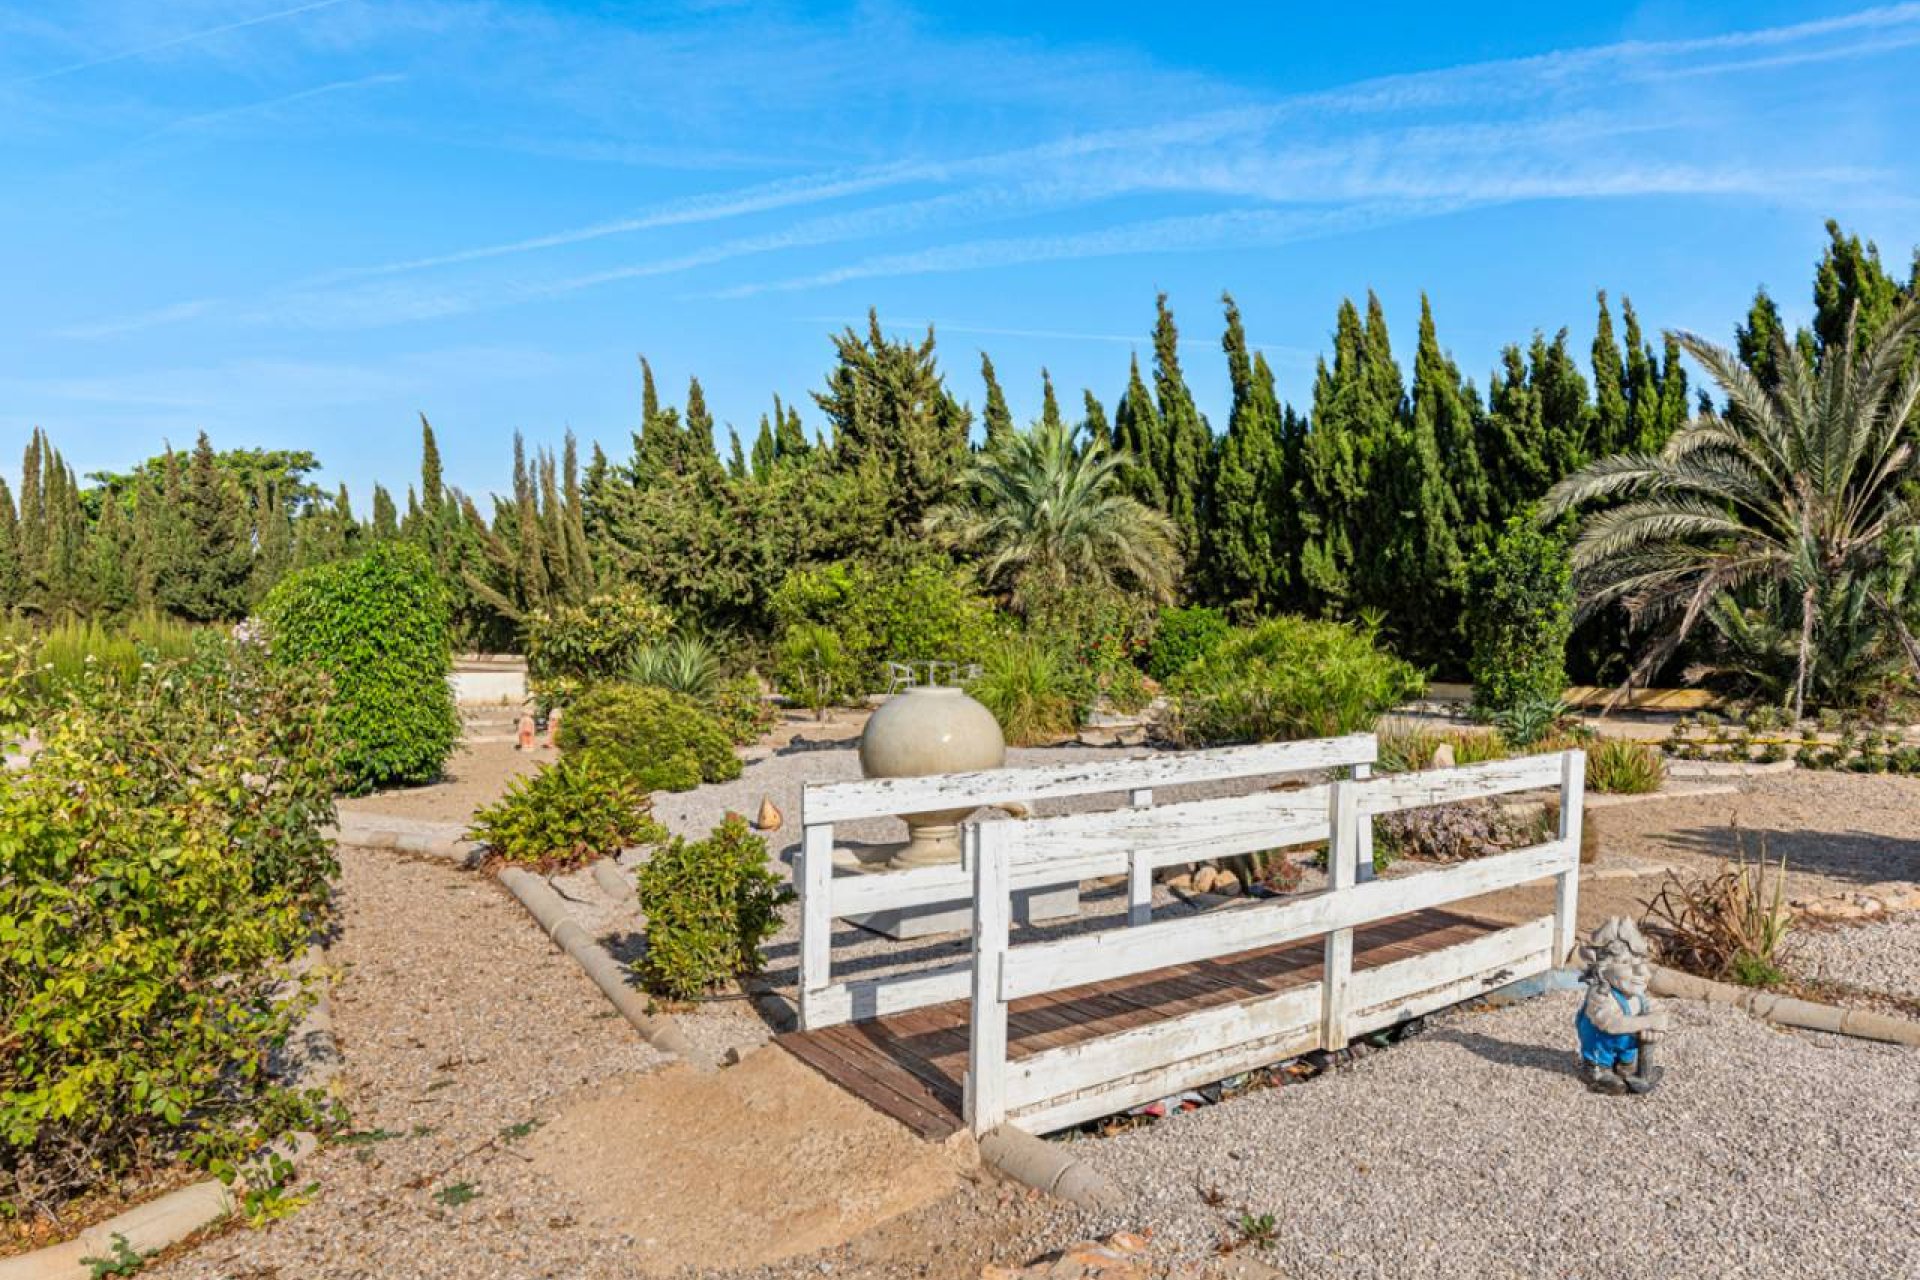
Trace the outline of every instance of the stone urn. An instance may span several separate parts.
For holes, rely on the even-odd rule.
[[[864,776],[871,778],[910,777],[990,769],[1004,765],[1006,749],[1002,732],[991,712],[956,686],[927,685],[909,688],[889,699],[873,713],[860,739],[859,756]],[[961,862],[958,823],[972,809],[964,809],[904,815],[911,838],[891,859],[890,865],[899,869]]]

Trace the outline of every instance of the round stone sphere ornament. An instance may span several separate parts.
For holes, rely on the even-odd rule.
[[[999,768],[1005,763],[1005,738],[992,713],[958,687],[942,685],[913,686],[893,696],[873,713],[860,739],[859,758],[864,776],[870,778],[913,777]],[[903,815],[909,830],[909,842],[894,854],[889,865],[899,869],[961,862],[958,823],[972,807],[954,810]]]

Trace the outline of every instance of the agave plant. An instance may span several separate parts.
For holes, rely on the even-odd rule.
[[[1920,364],[1910,357],[1920,326],[1920,303],[1907,303],[1857,355],[1853,329],[1817,357],[1775,340],[1776,381],[1765,382],[1732,352],[1692,335],[1678,335],[1679,344],[1701,364],[1725,394],[1725,413],[1708,410],[1675,434],[1658,455],[1628,454],[1599,460],[1552,487],[1543,507],[1545,521],[1597,501],[1618,503],[1586,515],[1571,555],[1582,615],[1618,603],[1656,638],[1632,673],[1642,679],[1667,659],[1704,619],[1734,620],[1728,598],[1748,608],[1777,607],[1791,633],[1791,706],[1798,717],[1821,677],[1822,655],[1859,647],[1856,639],[1835,631],[1865,628],[1899,647],[1910,668],[1920,649],[1879,577],[1891,566],[1903,530],[1920,521],[1920,460],[1909,428],[1920,400]]]
[[[647,645],[636,652],[628,667],[628,679],[633,683],[658,687],[703,701],[713,693],[721,675],[720,662],[712,647],[698,637],[688,635]]]

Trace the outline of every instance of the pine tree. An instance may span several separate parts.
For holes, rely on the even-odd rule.
[[[1041,423],[1050,429],[1058,430],[1064,426],[1054,388],[1048,371],[1044,366],[1042,370],[1043,388],[1043,399]]]
[[[220,469],[207,435],[200,433],[189,465],[179,508],[180,558],[167,575],[167,588],[161,592],[161,602],[168,611],[188,620],[206,622],[229,620],[245,615],[251,566],[250,530],[244,499],[233,480]]]
[[[135,606],[135,586],[131,569],[133,554],[133,531],[119,496],[107,493],[102,501],[100,513],[88,536],[86,559],[86,600],[88,612],[97,616],[120,617]]]
[[[1227,326],[1222,340],[1232,387],[1232,402],[1227,433],[1219,452],[1203,569],[1210,596],[1221,602],[1247,601],[1261,612],[1273,609],[1290,586],[1290,572],[1276,498],[1285,488],[1280,411],[1269,370],[1262,359],[1257,368],[1248,351],[1241,315],[1230,294],[1222,294]]]
[[[1163,451],[1156,463],[1167,497],[1166,510],[1180,534],[1183,551],[1190,556],[1198,551],[1207,514],[1214,448],[1212,432],[1198,410],[1184,381],[1178,356],[1178,333],[1164,293],[1156,298],[1157,317],[1154,338],[1156,396],[1163,435]]]
[[[1159,413],[1141,376],[1138,359],[1136,354],[1131,360],[1128,386],[1117,405],[1113,427],[1115,447],[1126,453],[1126,461],[1121,471],[1123,482],[1130,495],[1152,507],[1165,511],[1168,504],[1167,492],[1158,469],[1157,460],[1164,454],[1163,429]]]
[[[1010,440],[1014,432],[1012,416],[990,357],[983,351],[981,355],[981,372],[985,387],[985,403],[983,413],[985,433],[983,447],[989,451],[997,450]]]

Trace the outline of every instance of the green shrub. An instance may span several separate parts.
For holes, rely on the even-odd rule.
[[[692,700],[659,688],[605,683],[587,690],[563,716],[558,737],[562,750],[593,758],[643,790],[689,791],[704,782],[723,782],[738,777],[742,766],[727,735],[715,719]]]
[[[1665,781],[1665,768],[1659,751],[1649,744],[1622,738],[1601,738],[1587,746],[1586,785],[1592,791],[1611,794],[1645,794],[1658,791]]]
[[[565,605],[535,612],[526,620],[525,643],[530,687],[544,702],[566,704],[591,684],[624,676],[641,650],[665,638],[673,628],[673,616],[634,587],[627,587],[594,595],[581,605]]]
[[[1214,652],[1170,683],[1176,736],[1203,742],[1265,741],[1337,735],[1371,729],[1382,712],[1421,693],[1425,681],[1417,669],[1378,648],[1370,634],[1349,625],[1284,615],[1232,633]]]
[[[321,829],[332,821],[336,773],[323,676],[263,661],[256,649],[207,633],[190,658],[149,667],[123,682],[103,672],[82,677],[38,723],[42,746],[29,769],[0,773],[0,1164],[0,1217],[57,1212],[63,1201],[136,1171],[184,1159],[217,1174],[315,1113],[311,1100],[275,1085],[261,1069],[271,1051],[286,1040],[310,1001],[307,980],[289,970],[323,922],[334,854]],[[0,707],[21,705],[23,669],[0,673]]]
[[[706,706],[732,742],[738,745],[746,745],[754,742],[778,721],[778,714],[765,698],[759,679],[750,672],[718,681],[705,700]]]
[[[696,636],[682,636],[650,644],[637,650],[626,671],[626,677],[633,683],[663,688],[702,702],[708,701],[721,679],[721,663],[711,647]]]
[[[779,928],[778,908],[793,895],[767,866],[765,845],[738,815],[731,816],[701,842],[676,839],[653,854],[638,874],[639,905],[647,921],[646,949],[635,968],[647,989],[678,999],[694,999],[743,974],[757,973],[761,966],[760,945]]]
[[[863,688],[860,665],[833,629],[819,623],[798,623],[787,627],[776,643],[774,657],[775,683],[783,694],[821,716],[829,705],[856,697]]]
[[[890,566],[846,561],[792,570],[772,595],[769,612],[783,637],[810,626],[824,627],[837,637],[845,670],[837,675],[838,698],[886,690],[888,661],[969,663],[981,660],[1000,627],[991,604],[976,594],[969,579],[942,564],[927,561]]]
[[[1569,709],[1561,700],[1527,698],[1508,704],[1490,716],[1502,737],[1518,749],[1530,750],[1571,722]]]
[[[1136,662],[1144,648],[1151,615],[1146,601],[1111,589],[1083,586],[1052,592],[1029,603],[1025,630],[1028,635],[1041,637],[1059,654],[1069,695],[1074,704],[1076,722],[1101,702],[1120,712],[1138,711],[1149,699]]]
[[[1015,745],[1037,745],[1074,733],[1079,723],[1079,710],[1073,697],[1067,667],[1056,648],[1030,635],[1017,635],[999,642],[986,655],[980,676],[971,684],[968,692],[995,716],[1008,743]]]
[[[383,543],[359,558],[312,567],[286,578],[271,591],[261,607],[274,659],[283,664],[309,663],[330,674],[335,697],[332,725],[343,743],[342,764],[350,790],[363,791],[387,785],[421,783],[436,778],[458,739],[459,721],[449,680],[450,644],[447,601],[424,554],[407,543]]]
[[[515,779],[501,799],[477,812],[466,838],[486,845],[491,853],[508,861],[551,869],[567,868],[615,854],[627,846],[662,841],[668,833],[649,816],[651,805],[646,792],[591,757],[565,757],[529,776]]]
[[[44,705],[57,701],[63,690],[81,683],[88,669],[106,672],[124,682],[132,682],[144,664],[168,662],[190,656],[198,628],[162,613],[127,619],[110,627],[96,620],[64,620],[40,631],[23,622],[0,627],[0,637],[10,645],[25,645],[33,650],[35,670],[22,692]]]
[[[1164,682],[1207,657],[1227,638],[1232,629],[1224,614],[1210,607],[1196,606],[1184,608],[1169,608],[1161,611],[1147,651],[1146,672],[1155,679]]]
[[[1558,534],[1538,527],[1529,515],[1514,516],[1490,546],[1477,554],[1471,566],[1464,621],[1470,644],[1469,673],[1474,685],[1475,711],[1488,718],[1520,705],[1556,704],[1566,691],[1565,653],[1571,631],[1574,600],[1566,544]]]
[[[1405,772],[1431,767],[1436,751],[1443,745],[1451,746],[1455,764],[1461,766],[1508,758],[1510,751],[1500,733],[1486,730],[1465,730],[1396,726],[1378,731],[1380,769],[1385,772]]]

